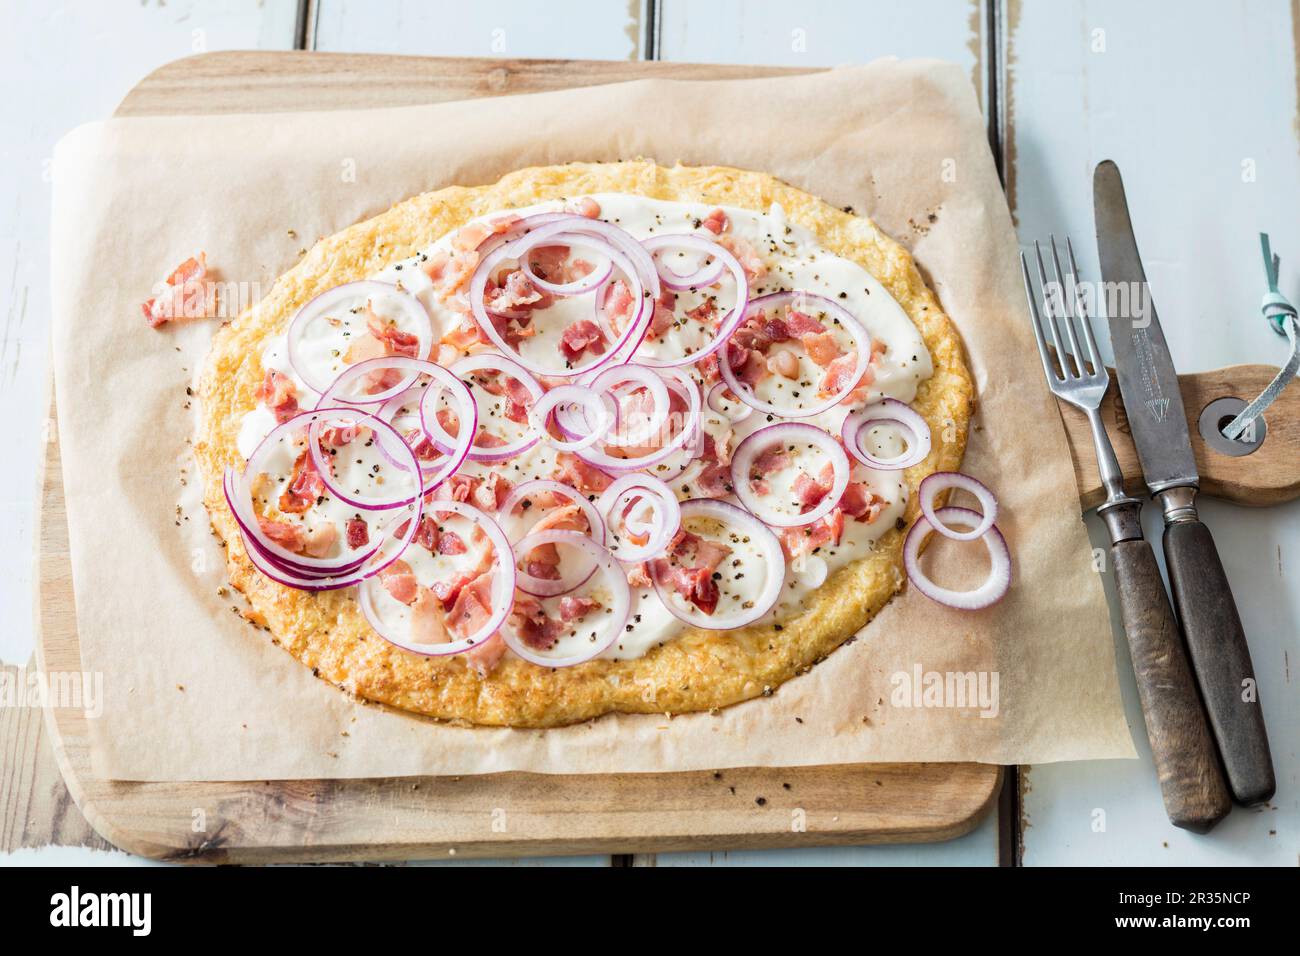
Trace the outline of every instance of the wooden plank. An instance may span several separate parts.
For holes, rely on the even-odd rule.
[[[1295,300],[1300,289],[1300,151],[1297,147],[1297,3],[1255,3],[1227,8],[1210,0],[1182,3],[1174,16],[1166,5],[1124,3],[1119,0],[1004,0],[1005,171],[1022,244],[1055,232],[1072,234],[1084,274],[1097,278],[1091,202],[1091,169],[1099,159],[1114,158],[1123,170],[1140,246],[1173,356],[1182,372],[1238,363],[1280,363],[1284,346],[1258,315],[1263,278],[1256,233],[1267,229],[1282,260],[1282,289]],[[1260,810],[1237,810],[1207,839],[1168,826],[1150,760],[1118,619],[1114,620],[1129,719],[1142,761],[1039,766],[1026,769],[1024,859],[1025,864],[1150,865],[1295,864],[1300,853],[1300,760],[1293,742],[1299,721],[1300,609],[1293,584],[1300,562],[1300,505],[1296,502],[1251,512],[1203,497],[1200,514],[1215,534],[1248,636],[1272,741],[1279,796]],[[1158,542],[1161,526],[1155,508],[1146,508],[1146,536]],[[1089,518],[1094,545],[1104,547],[1105,531]]]
[[[705,4],[692,0],[658,0],[658,57],[663,60],[761,64],[794,67],[822,67],[865,62],[885,56],[940,58],[967,67],[978,95],[984,101],[985,27],[987,19],[985,0],[915,0],[903,4],[882,0],[847,2],[843,0],[806,0],[798,4],[780,0],[721,0]]]
[[[214,53],[169,63],[149,75],[118,108],[118,116],[238,112],[257,105],[270,112],[414,105],[489,96],[548,91],[653,77],[679,79],[712,79],[741,78],[757,75],[755,67],[646,62],[410,57],[336,53],[297,53],[282,57],[247,51]],[[813,68],[790,68],[789,73],[813,72]]]
[[[970,764],[897,764],[785,769],[761,768],[708,773],[587,777],[511,774],[479,777],[271,782],[130,784],[93,779],[83,716],[73,710],[51,709],[55,753],[74,797],[94,826],[117,845],[161,858],[245,861],[300,859],[399,859],[425,855],[469,857],[508,854],[794,846],[947,839],[969,831],[992,804],[1000,782],[999,768]],[[43,487],[39,661],[50,671],[80,670],[56,441],[47,447],[47,480]],[[241,109],[281,100],[237,83],[225,87],[244,97]],[[356,86],[355,71],[338,74],[341,90]],[[507,827],[494,829],[492,808],[504,810]],[[249,59],[225,57],[243,72],[253,66]],[[204,826],[194,829],[195,810],[202,810]],[[338,60],[325,55],[305,55],[305,59]],[[185,64],[207,68],[202,60],[188,60]]]
[[[317,0],[313,50],[327,51],[462,57],[524,58],[533,57],[608,60],[636,60],[641,58],[643,3],[639,0],[567,0],[561,5],[538,3],[533,0],[479,0],[473,3],[429,3],[425,0]]]

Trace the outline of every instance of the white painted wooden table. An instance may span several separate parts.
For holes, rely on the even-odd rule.
[[[133,84],[161,63],[198,51],[247,48],[527,57],[642,58],[779,65],[836,65],[890,55],[939,57],[967,67],[990,117],[1022,241],[1070,232],[1087,273],[1096,274],[1090,202],[1090,169],[1100,158],[1115,158],[1125,172],[1145,261],[1176,360],[1184,372],[1242,362],[1280,362],[1281,344],[1257,316],[1261,279],[1255,233],[1267,228],[1283,258],[1283,289],[1294,298],[1300,286],[1300,158],[1295,4],[1277,0],[1130,3],[1123,0],[834,0],[561,0],[543,5],[521,0],[117,0],[28,3],[0,0],[0,74],[7,94],[0,102],[0,403],[12,464],[0,473],[0,663],[24,665],[32,652],[31,565],[35,477],[44,428],[43,385],[47,374],[49,158],[59,135],[80,122],[105,117]],[[1216,534],[1252,645],[1277,766],[1280,795],[1264,810],[1238,812],[1206,838],[1168,827],[1149,760],[1023,767],[1020,799],[1000,821],[1025,865],[1296,863],[1300,852],[1300,760],[1296,752],[1300,689],[1290,670],[1300,666],[1300,503],[1257,512],[1206,502],[1202,512]],[[0,747],[0,862],[141,863],[96,843],[49,775],[25,768],[24,740],[40,736],[32,729],[9,752]],[[636,865],[815,864],[832,865],[997,864],[1000,820],[994,815],[966,838],[941,845],[637,857]],[[1146,746],[1130,676],[1125,699],[1140,748]],[[16,716],[0,712],[0,728],[13,737]],[[1116,659],[1128,674],[1127,649],[1119,642]]]

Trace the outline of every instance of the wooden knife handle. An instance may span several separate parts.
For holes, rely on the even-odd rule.
[[[1174,825],[1198,832],[1206,832],[1229,812],[1231,804],[1211,735],[1178,629],[1150,544],[1143,538],[1113,543],[1112,550],[1119,600],[1149,740],[1168,817]]]
[[[1183,520],[1165,527],[1164,547],[1171,588],[1195,673],[1234,798],[1245,806],[1263,802],[1275,793],[1275,776],[1248,645],[1229,584],[1209,529],[1200,520]]]
[[[1261,365],[1244,365],[1178,376],[1202,493],[1249,506],[1267,506],[1300,497],[1300,383],[1292,382],[1264,416],[1269,431],[1262,445],[1253,454],[1233,458],[1209,448],[1199,432],[1199,416],[1210,401],[1233,396],[1250,402],[1275,376],[1277,368]],[[1096,507],[1106,497],[1100,481],[1090,428],[1083,412],[1059,402],[1072,454],[1083,509]],[[1122,402],[1118,400],[1117,376],[1111,369],[1111,386],[1100,410],[1130,493],[1145,499],[1144,482]]]

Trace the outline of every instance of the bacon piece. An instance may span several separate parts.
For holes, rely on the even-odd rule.
[[[442,336],[440,343],[460,351],[464,351],[477,344],[490,344],[491,340],[483,333],[480,327],[472,317],[466,316],[455,326]]]
[[[647,332],[647,337],[653,339],[658,338],[667,332],[673,325],[675,321],[676,293],[666,287],[661,290],[660,295],[656,302],[650,326]]]
[[[463,655],[481,677],[485,677],[492,672],[504,656],[507,648],[499,632],[466,651]]]
[[[747,353],[744,364],[737,372],[737,377],[752,388],[769,375],[765,359],[760,352],[754,350]]]
[[[176,267],[164,282],[159,294],[146,300],[142,305],[142,311],[150,328],[158,328],[169,321],[209,317],[211,303],[207,300],[207,290],[204,280],[207,273],[205,252],[200,251],[196,257],[191,257]]]
[[[872,340],[871,353],[867,368],[855,386],[839,404],[844,405],[853,405],[860,404],[866,401],[870,387],[875,381],[875,371],[879,366],[879,360],[886,350],[886,345],[879,340]]]
[[[410,640],[418,644],[437,644],[450,642],[451,638],[445,627],[443,611],[437,598],[429,588],[420,586],[411,607]]]
[[[729,228],[729,220],[724,211],[720,208],[715,208],[702,220],[701,225],[703,228],[711,232],[716,236],[720,235]]]
[[[447,629],[461,638],[475,633],[484,626],[492,613],[490,596],[492,579],[491,573],[484,573],[477,576],[462,586],[447,617]]]
[[[627,569],[626,574],[629,586],[635,588],[648,588],[652,586],[652,583],[647,566],[645,562],[641,562]]]
[[[731,481],[731,470],[729,466],[720,464],[714,464],[708,466],[700,472],[695,481],[695,487],[702,496],[712,498],[722,498],[734,491]]]
[[[512,488],[512,483],[498,472],[492,471],[475,487],[471,491],[470,499],[475,506],[485,511],[497,511]]]
[[[530,530],[530,534],[553,530],[577,531],[583,533],[588,533],[591,529],[587,518],[579,506],[575,504],[569,504],[554,509],[542,517]]]
[[[585,494],[599,493],[605,490],[614,481],[611,477],[570,452],[561,452],[556,455],[557,466],[552,478],[576,488]]]
[[[516,631],[525,644],[537,650],[545,650],[553,646],[562,628],[561,623],[550,617],[536,598],[518,593],[511,614],[511,621]]]
[[[443,605],[444,609],[454,605],[465,585],[474,579],[475,575],[464,573],[454,575],[450,580],[436,582],[432,585],[431,589]]]
[[[436,547],[437,553],[443,555],[455,555],[467,553],[468,549],[461,537],[454,532],[448,531],[441,531],[439,535]]]
[[[268,369],[265,378],[256,391],[256,397],[272,411],[278,424],[282,424],[297,414],[299,409],[296,391],[296,386],[290,377],[274,369]]]
[[[783,549],[789,559],[811,553],[823,546],[840,543],[844,525],[844,512],[838,507],[834,507],[829,514],[808,525],[784,529],[780,535]]]
[[[810,511],[820,503],[830,491],[830,485],[825,486],[802,470],[793,482],[793,491],[804,512]]]
[[[751,475],[763,475],[783,470],[791,465],[791,458],[789,453],[779,445],[772,445],[759,454],[755,459],[751,467]]]
[[[847,515],[860,522],[871,523],[875,521],[888,505],[887,501],[869,490],[865,484],[850,482],[839,504],[840,509]]]
[[[578,215],[591,219],[595,219],[599,217],[601,210],[599,203],[590,197],[583,197],[570,204],[569,209]]]
[[[606,349],[607,340],[600,328],[590,319],[581,319],[568,326],[562,334],[560,349],[569,361],[576,361],[588,348],[596,355],[603,355]]]
[[[506,315],[544,303],[549,297],[535,287],[523,270],[514,270],[507,274],[504,284],[488,290],[484,296],[484,305],[488,311]]]
[[[814,334],[806,334],[801,337],[801,341],[809,357],[817,364],[825,368],[829,366],[845,354],[832,333],[828,332]]]
[[[279,509],[287,513],[304,513],[313,506],[324,491],[324,483],[309,452],[305,451],[299,455],[294,464],[288,486],[279,498]]]
[[[858,362],[858,355],[855,350],[851,350],[830,363],[819,387],[819,394],[826,395],[833,395],[838,393],[850,384]],[[854,387],[870,382],[869,376],[874,376],[869,365]]]
[[[476,251],[459,249],[450,254],[444,251],[440,251],[431,257],[424,265],[424,270],[434,283],[438,298],[447,302],[467,286],[479,262],[479,255]],[[467,301],[464,313],[469,311]]]
[[[411,541],[424,547],[432,553],[436,550],[440,533],[434,520],[428,515],[422,515],[419,524]],[[398,528],[397,534],[399,538],[405,534],[408,529],[409,521]]]
[[[257,518],[259,526],[264,535],[276,544],[289,551],[296,553],[301,552],[305,542],[305,533],[301,525],[290,522],[270,519],[258,514]]]
[[[726,234],[718,237],[716,241],[733,254],[742,267],[748,280],[752,282],[762,278],[767,273],[767,266],[755,249],[747,240],[733,234]]]
[[[523,424],[528,422],[528,412],[534,402],[533,397],[523,383],[512,377],[506,377],[505,382],[506,405],[504,413],[506,418],[517,423]]]
[[[615,328],[619,328],[631,317],[635,303],[629,286],[623,279],[617,279],[606,288],[602,306],[611,325]]]
[[[346,538],[349,548],[357,549],[369,543],[369,531],[367,522],[359,517],[353,517],[346,522]]]
[[[345,364],[354,364],[375,358],[383,357],[388,354],[387,347],[381,340],[368,332],[353,339],[343,357]]]
[[[800,337],[811,334],[815,335],[827,332],[827,328],[818,320],[791,307],[788,312],[788,317],[785,321],[789,335]]]
[[[419,586],[413,571],[407,563],[399,559],[395,561],[379,573],[380,582],[393,598],[403,604],[410,605],[416,600]]]
[[[366,322],[370,335],[382,343],[386,354],[414,358],[418,356],[419,338],[414,334],[399,330],[395,323],[385,320],[374,311],[371,303],[367,300],[366,311]]]
[[[599,609],[602,605],[597,601],[581,596],[570,596],[566,595],[560,599],[560,615],[562,621],[569,622],[581,618],[592,610]]]

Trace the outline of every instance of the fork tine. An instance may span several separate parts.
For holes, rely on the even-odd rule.
[[[1061,299],[1061,320],[1065,328],[1069,342],[1074,366],[1080,378],[1088,377],[1090,373],[1083,361],[1082,351],[1075,324],[1074,315],[1077,305],[1077,290],[1074,284],[1074,278],[1071,274],[1068,290],[1065,280],[1065,273],[1061,266],[1054,234],[1050,238],[1051,257]],[[1066,359],[1062,357],[1061,362],[1065,363]]]
[[[1031,322],[1043,367],[1049,383],[1054,383],[1061,379],[1054,366],[1044,338],[1039,311],[1027,261],[1025,254],[1020,253],[1025,290],[1031,318]]]
[[[1091,319],[1076,295],[1077,311],[1088,351],[1089,361],[1095,373],[1109,378],[1100,357],[1100,353],[1094,336]],[[1066,237],[1067,258],[1069,263],[1072,284],[1077,281],[1078,267],[1069,237]]]
[[[1053,346],[1055,350],[1060,368],[1060,378],[1067,381],[1074,377],[1067,362],[1057,326],[1054,309],[1052,303],[1053,296],[1049,294],[1049,283],[1039,243],[1035,240],[1035,252],[1038,268],[1042,298],[1047,326],[1050,332]]]

